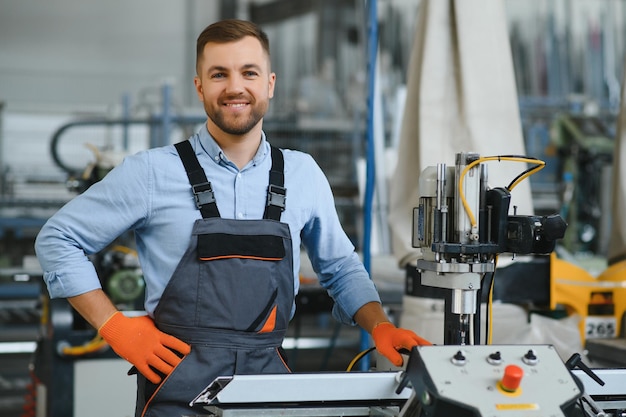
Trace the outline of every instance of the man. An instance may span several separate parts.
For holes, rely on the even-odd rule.
[[[137,416],[172,416],[190,413],[189,402],[218,375],[289,372],[279,350],[294,309],[294,297],[298,290],[299,250],[302,242],[323,286],[334,299],[333,317],[347,324],[358,324],[372,335],[378,351],[399,366],[403,361],[397,350],[428,343],[410,331],[396,328],[385,315],[375,288],[337,219],[332,193],[325,176],[308,154],[270,147],[261,126],[274,91],[276,75],[271,71],[268,36],[251,22],[228,20],[209,25],[197,40],[197,75],[193,81],[209,120],[192,138],[179,144],[144,151],[128,158],[99,182],[67,204],[44,225],[36,241],[36,250],[51,297],[64,297],[93,326],[120,356],[132,363],[138,372]],[[93,266],[85,255],[100,251],[125,230],[133,230],[146,283],[145,316],[130,318],[120,313],[101,289]]]

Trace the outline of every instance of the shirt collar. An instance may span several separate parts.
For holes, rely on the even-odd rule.
[[[221,163],[222,162],[227,163],[229,162],[226,156],[223,152],[220,147],[212,136],[208,131],[206,124],[203,125],[199,132],[199,137],[201,146],[211,159],[217,163]],[[267,141],[266,136],[264,131],[262,131],[261,143],[256,153],[251,162],[252,165],[257,165],[265,159],[269,153],[269,144]]]

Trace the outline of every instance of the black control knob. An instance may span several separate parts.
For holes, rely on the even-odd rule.
[[[466,358],[463,352],[463,351],[460,350],[456,352],[456,354],[452,357],[451,361],[453,364],[458,365],[460,366],[465,364],[466,362]]]
[[[493,365],[498,365],[502,363],[502,356],[500,351],[498,351],[491,353],[487,358],[487,362]]]
[[[534,365],[538,363],[538,358],[535,353],[534,350],[530,349],[522,358],[523,362],[529,365]]]

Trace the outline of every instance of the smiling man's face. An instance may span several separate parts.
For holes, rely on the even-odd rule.
[[[209,120],[207,126],[210,133],[214,136],[224,133],[231,135],[245,135],[254,130],[261,130],[261,121],[267,110],[274,93],[275,74],[271,72],[269,58],[258,40],[250,35],[236,42],[224,43],[207,43],[204,48],[202,58],[198,66],[198,75],[193,79],[199,99],[202,101]]]

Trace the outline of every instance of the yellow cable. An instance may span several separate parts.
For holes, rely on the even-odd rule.
[[[356,363],[363,357],[375,349],[375,347],[371,347],[365,350],[364,350],[355,356],[352,360],[345,371],[350,372]]]
[[[545,162],[541,161],[542,163],[528,170],[528,171],[521,175],[506,188],[510,191],[522,181],[527,178],[531,175],[539,171],[545,167]]]
[[[525,173],[521,175],[506,188],[510,191],[520,182],[531,175],[537,172],[545,167],[545,162],[534,158],[511,156],[490,156],[488,157],[483,157],[471,162],[465,167],[460,176],[458,185],[459,191],[459,197],[466,212],[469,218],[472,228],[477,227],[477,221],[464,195],[463,188],[463,184],[464,178],[468,171],[475,166],[483,162],[490,161],[507,161],[531,163],[537,164],[537,166],[529,170]]]
[[[137,251],[133,249],[126,246],[120,245],[114,245],[111,250],[119,252],[126,254],[130,254],[134,256],[137,256]]]
[[[67,356],[81,356],[96,352],[102,349],[107,346],[107,342],[98,334],[92,340],[85,344],[81,346],[67,346],[62,348],[62,353]]]

